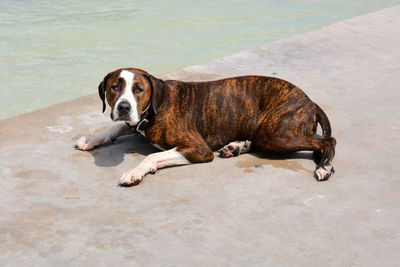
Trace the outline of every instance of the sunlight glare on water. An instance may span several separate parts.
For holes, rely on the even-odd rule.
[[[159,74],[200,63],[313,29],[344,19],[394,5],[400,4],[400,0],[356,0],[352,1],[338,0],[274,0],[270,1],[254,0],[197,1],[181,0],[160,1],[150,0],[145,1],[129,0],[112,1],[78,0],[61,1],[51,0],[21,0],[17,1],[3,0],[0,4],[0,80],[0,119],[6,118],[92,93],[96,93],[98,84],[108,72],[120,67],[139,67],[153,74]]]

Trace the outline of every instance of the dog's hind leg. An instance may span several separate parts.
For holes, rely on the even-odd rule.
[[[299,151],[313,151],[320,156],[314,174],[315,178],[319,181],[323,181],[328,179],[335,172],[331,162],[335,154],[335,149],[336,141],[334,137],[330,137],[319,139],[313,137],[295,136],[275,136],[267,138],[266,137],[256,138],[253,142],[254,149],[268,153],[277,153],[284,154],[293,153]]]
[[[220,149],[218,150],[220,158],[228,158],[237,156],[241,154],[247,153],[250,151],[251,145],[251,141],[245,140],[247,141],[238,141],[232,142]]]
[[[336,139],[332,137],[329,137],[320,139],[324,144],[324,146],[322,150],[318,151],[314,151],[314,155],[313,155],[315,160],[320,160],[318,161],[316,169],[314,173],[315,178],[319,181],[323,181],[329,179],[329,177],[333,174],[335,170],[331,164],[331,162],[335,154]]]

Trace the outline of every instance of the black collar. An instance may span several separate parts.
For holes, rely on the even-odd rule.
[[[148,125],[149,120],[146,118],[144,119],[143,119],[136,125],[132,126],[127,122],[125,122],[128,127],[130,127],[131,131],[133,135],[138,135],[139,133],[143,135],[145,135],[144,132]]]

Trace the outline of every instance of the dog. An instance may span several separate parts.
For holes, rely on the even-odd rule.
[[[262,76],[243,76],[204,82],[185,82],[174,80],[161,80],[143,70],[135,68],[124,68],[108,73],[98,87],[98,92],[103,104],[103,114],[107,101],[111,109],[111,119],[117,123],[107,130],[91,136],[83,136],[76,141],[76,149],[89,150],[114,140],[123,135],[141,133],[155,146],[164,151],[148,155],[139,165],[123,174],[119,182],[121,186],[137,185],[147,173],[155,173],[157,169],[169,166],[209,162],[213,160],[215,150],[223,158],[234,157],[252,150],[276,154],[286,154],[301,151],[313,151],[313,157],[317,164],[313,175],[319,181],[327,180],[334,172],[331,162],[335,154],[336,139],[331,136],[331,127],[327,116],[321,108],[316,104],[298,87],[282,79]],[[322,136],[318,138],[316,134],[318,122],[322,129]]]

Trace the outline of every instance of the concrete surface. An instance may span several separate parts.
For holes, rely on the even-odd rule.
[[[163,169],[155,175],[148,175],[138,187],[122,188],[116,186],[120,175],[137,164],[148,154],[156,150],[141,137],[123,137],[113,144],[89,152],[73,151],[72,147],[77,137],[99,131],[111,124],[107,114],[101,114],[101,101],[93,95],[13,118],[0,121],[0,242],[0,262],[5,265],[100,266],[268,266],[273,265],[296,266],[396,266],[400,259],[400,181],[399,177],[400,79],[400,5],[377,12],[330,25],[321,29],[264,45],[251,50],[167,74],[162,77],[190,80],[203,80],[243,74],[258,74],[281,77],[298,85],[325,110],[329,117],[338,142],[335,161],[336,174],[327,182],[316,182],[312,175],[314,168],[310,153],[301,153],[287,158],[273,159],[260,154],[245,155],[232,159],[216,159],[211,163]],[[93,84],[93,91],[97,92],[97,84]]]

